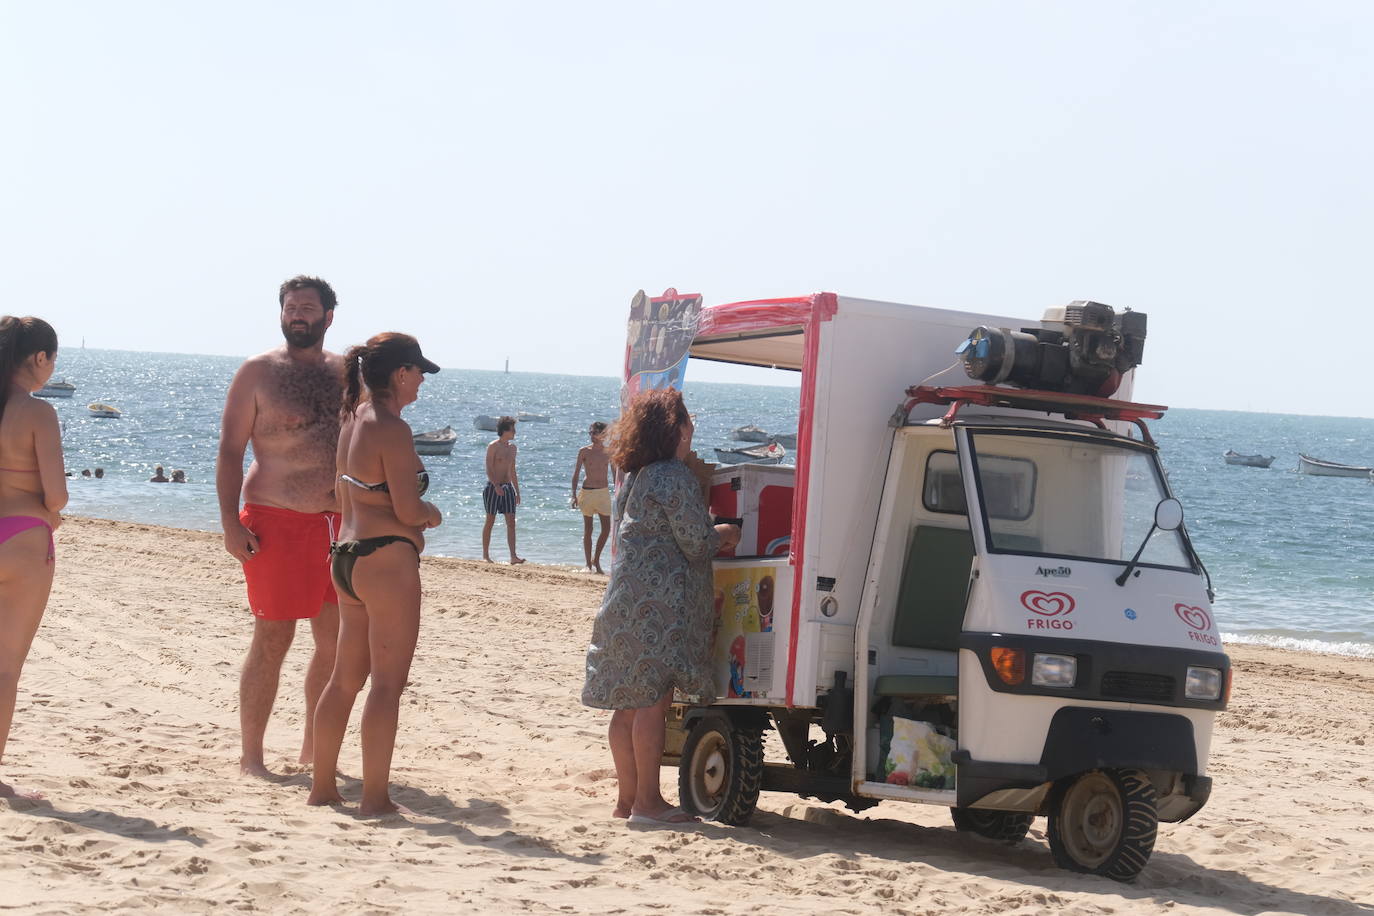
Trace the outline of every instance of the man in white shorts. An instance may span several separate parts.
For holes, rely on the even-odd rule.
[[[585,571],[601,574],[600,556],[608,537],[612,507],[609,485],[609,457],[604,447],[606,424],[597,420],[589,427],[591,445],[580,448],[573,473],[571,505],[581,510],[584,520],[584,541]],[[600,532],[593,554],[591,538],[594,517],[600,517]],[[580,490],[578,484],[580,473],[583,480]]]

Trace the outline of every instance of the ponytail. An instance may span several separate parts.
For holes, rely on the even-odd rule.
[[[392,331],[372,336],[365,344],[352,346],[344,353],[342,414],[347,417],[355,412],[362,395],[363,385],[373,394],[384,392],[389,388],[392,373],[403,365],[413,364],[415,355],[420,353],[417,341],[411,336]]]
[[[355,411],[361,395],[361,365],[367,349],[365,345],[355,345],[347,350],[344,355],[343,380],[344,395],[343,393],[342,411],[343,415],[352,415]]]
[[[42,352],[51,357],[55,356],[57,349],[57,339],[55,331],[47,322],[35,317],[6,316],[0,317],[0,421],[3,421],[3,415],[15,374],[24,360],[35,353]]]

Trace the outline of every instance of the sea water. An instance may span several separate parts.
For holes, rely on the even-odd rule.
[[[1298,452],[1344,463],[1374,465],[1374,420],[1176,409],[1150,427],[1160,443],[1173,490],[1186,507],[1187,527],[1218,589],[1215,613],[1228,639],[1374,657],[1374,526],[1374,486],[1362,479],[1310,477],[1295,473]],[[64,350],[59,354],[57,375],[78,385],[74,399],[52,401],[62,422],[69,469],[104,467],[104,480],[72,479],[70,514],[218,531],[214,470],[223,397],[239,358],[97,350]],[[428,379],[405,417],[417,432],[452,425],[460,437],[451,455],[423,457],[432,480],[429,496],[444,512],[444,525],[427,533],[427,553],[479,558],[485,447],[495,435],[474,429],[474,417],[529,412],[549,416],[549,423],[521,422],[517,436],[522,502],[518,515],[518,551],[531,562],[581,566],[583,517],[569,506],[574,461],[592,420],[611,420],[617,412],[619,381],[612,378],[447,369]],[[728,430],[749,423],[777,433],[796,431],[798,388],[693,382],[689,368],[686,396],[696,419],[696,448],[709,461],[715,446],[729,447]],[[1271,469],[1227,466],[1221,458],[1226,449],[1278,456]],[[187,485],[148,484],[155,464],[186,470]],[[124,411],[123,419],[92,419],[85,406],[92,401],[108,401]],[[504,522],[499,518],[493,536],[493,557],[505,556]]]

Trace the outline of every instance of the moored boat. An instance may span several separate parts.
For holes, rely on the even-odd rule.
[[[417,455],[446,455],[450,454],[456,442],[457,434],[450,425],[441,429],[415,434],[412,438]]]
[[[789,450],[795,450],[797,443],[797,433],[779,434],[771,437],[771,439]]]
[[[754,425],[747,425],[733,429],[730,433],[731,440],[763,443],[768,441],[770,437],[766,431],[759,427]]]
[[[783,447],[775,442],[765,444],[736,449],[722,449],[718,448],[714,450],[718,462],[722,464],[739,464],[746,463],[769,464],[779,464],[787,453]]]
[[[1276,456],[1244,455],[1229,449],[1223,455],[1225,462],[1229,465],[1245,466],[1265,468],[1270,467]]]
[[[97,418],[119,418],[123,415],[120,410],[112,405],[101,402],[93,402],[88,405],[88,410],[91,416]]]
[[[487,415],[478,415],[474,420],[474,425],[477,429],[487,431],[496,431],[499,420],[499,417]],[[525,412],[520,412],[513,417],[520,423],[550,423],[550,416]]]
[[[1300,453],[1299,458],[1299,473],[1317,476],[1350,477],[1358,477],[1368,479],[1374,476],[1374,467],[1346,465],[1314,458]]]
[[[74,394],[77,386],[64,380],[60,381],[50,382],[34,393],[35,396],[45,398],[71,398]]]

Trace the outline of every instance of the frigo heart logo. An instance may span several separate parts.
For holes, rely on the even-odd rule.
[[[1044,616],[1051,616],[1067,615],[1073,611],[1075,604],[1073,597],[1065,593],[1059,592],[1046,592],[1031,590],[1023,593],[1020,598],[1021,602],[1025,608],[1034,613]]]
[[[1205,609],[1180,603],[1175,605],[1175,614],[1191,628],[1200,631],[1209,630],[1213,624]]]

